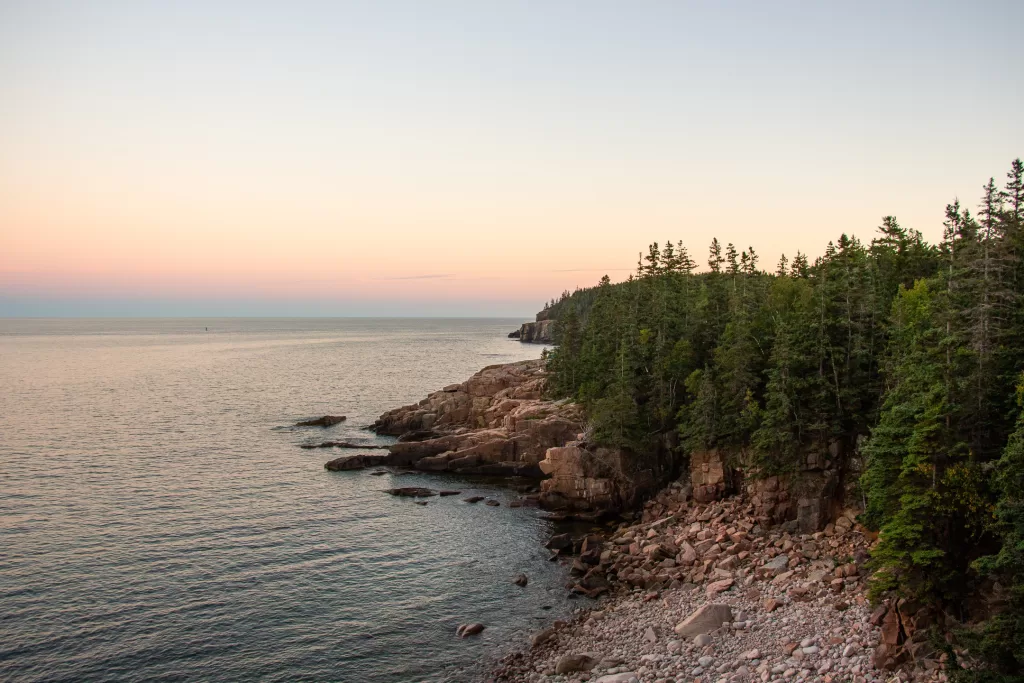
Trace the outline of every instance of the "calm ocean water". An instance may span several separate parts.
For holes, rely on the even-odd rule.
[[[433,498],[425,508],[381,492],[391,485],[449,487],[509,500],[516,495],[498,482],[427,475],[326,472],[323,463],[340,452],[299,449],[299,444],[324,438],[370,438],[361,428],[386,409],[418,400],[430,391],[464,379],[485,365],[538,357],[542,348],[505,339],[520,320],[277,319],[17,320],[0,320],[0,679],[16,681],[472,681],[476,664],[572,606],[564,597],[564,569],[548,561],[541,545],[551,530],[535,510],[467,505],[459,497]],[[281,429],[299,420],[324,414],[346,414],[349,421],[331,429]],[[489,625],[482,638],[459,641],[455,626],[469,620]],[[526,590],[510,583],[519,570],[531,577]]]

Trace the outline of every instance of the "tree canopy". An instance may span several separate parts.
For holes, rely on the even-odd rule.
[[[559,345],[550,355],[551,392],[585,404],[595,440],[654,458],[668,448],[687,454],[711,448],[765,475],[796,472],[814,458],[830,456],[864,503],[863,522],[881,534],[872,558],[874,595],[893,594],[936,606],[966,622],[986,621],[971,632],[995,675],[1019,675],[1024,662],[1024,424],[1018,390],[1024,370],[1024,164],[1015,159],[1002,189],[992,178],[983,187],[976,215],[956,201],[947,206],[942,242],[934,246],[886,215],[870,243],[842,234],[812,262],[802,253],[780,259],[773,272],[761,271],[755,250],[711,240],[706,270],[700,271],[683,242],[652,243],[627,281],[613,285],[606,276],[598,286],[565,295],[549,307]],[[1008,608],[979,613],[972,597],[997,585]],[[854,459],[864,464],[856,477],[848,464]]]

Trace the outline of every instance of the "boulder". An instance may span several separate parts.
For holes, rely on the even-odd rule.
[[[696,551],[690,543],[684,541],[680,547],[679,561],[685,565],[691,565],[695,563],[698,558]]]
[[[600,655],[596,655],[591,653],[582,653],[578,654],[569,654],[561,656],[556,664],[555,671],[556,674],[565,674],[585,671],[589,671],[595,667],[601,659]]]
[[[553,535],[544,546],[547,548],[553,550],[563,550],[572,546],[572,539],[568,533]]]
[[[327,462],[324,466],[328,471],[341,471],[358,470],[373,466],[378,466],[384,463],[386,456],[378,455],[367,455],[344,456]]]
[[[547,641],[556,634],[556,629],[552,627],[539,631],[531,636],[531,647],[537,647]]]
[[[731,622],[733,617],[730,605],[709,603],[702,606],[675,627],[675,631],[680,637],[691,638],[700,634],[705,634],[717,629],[727,622]]]
[[[463,624],[458,627],[456,633],[461,638],[463,638],[481,633],[485,628],[485,626],[479,623],[473,623],[469,624]]]
[[[767,562],[762,567],[769,577],[774,577],[786,571],[788,567],[789,559],[788,555],[784,554],[780,554]]]
[[[593,683],[635,683],[639,680],[634,672],[623,672],[621,673],[611,674],[605,675],[593,680]]]
[[[525,587],[528,583],[528,578],[525,574],[521,573],[514,578],[513,582],[514,584],[521,587]]]

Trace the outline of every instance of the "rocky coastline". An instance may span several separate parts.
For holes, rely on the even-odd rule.
[[[423,471],[542,478],[544,474],[541,464],[550,448],[562,445],[576,438],[583,427],[582,413],[577,405],[564,401],[547,401],[543,397],[545,379],[542,359],[486,367],[464,382],[447,386],[415,404],[400,407],[382,414],[369,428],[378,435],[398,437],[395,442],[386,446],[387,453],[360,453],[339,457],[324,464],[328,470],[352,470],[381,466],[403,467]],[[343,444],[351,448],[359,448],[359,444]]]
[[[879,683],[900,669],[905,679],[946,681],[945,660],[927,640],[927,616],[913,605],[887,604],[872,609],[867,599],[865,562],[875,537],[856,523],[856,509],[842,505],[829,459],[822,457],[790,476],[761,478],[731,471],[715,451],[692,454],[686,469],[669,459],[658,466],[640,462],[627,451],[597,447],[587,441],[585,417],[577,404],[546,399],[543,359],[486,367],[462,383],[444,387],[419,402],[383,413],[370,428],[378,435],[398,437],[385,451],[343,456],[324,464],[330,471],[386,466],[432,472],[533,477],[540,485],[520,502],[554,511],[554,518],[605,522],[580,535],[557,534],[548,543],[553,559],[568,565],[567,591],[603,601],[600,610],[585,610],[534,635],[529,647],[502,658],[485,679],[491,681],[581,681],[658,683],[767,681]],[[328,442],[322,445],[361,448],[356,443]]]
[[[523,323],[519,329],[509,333],[508,337],[519,340],[524,343],[554,344],[553,335],[554,333],[552,320],[539,320],[534,322],[529,322]]]
[[[645,505],[641,520],[568,542],[556,537],[554,545],[570,564],[570,590],[603,599],[600,608],[579,611],[571,620],[558,622],[534,635],[528,646],[497,661],[486,680],[496,683],[527,681],[596,681],[600,683],[647,683],[775,681],[803,681],[877,683],[898,675],[903,679],[947,681],[946,660],[928,641],[926,625],[915,605],[888,603],[873,607],[867,599],[867,559],[873,536],[854,521],[855,510],[844,510],[835,522],[812,534],[800,534],[795,523],[763,527],[756,521],[757,507],[745,494],[703,504],[692,500],[689,484],[677,482]]]

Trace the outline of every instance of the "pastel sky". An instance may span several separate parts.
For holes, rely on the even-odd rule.
[[[529,315],[562,290],[626,277],[649,241],[682,238],[702,263],[712,236],[758,250],[764,268],[799,248],[814,255],[843,231],[868,239],[886,213],[938,240],[944,205],[958,195],[972,209],[988,176],[1002,180],[1012,158],[1024,155],[1024,82],[1020,49],[1024,2],[525,2],[308,2],[0,0],[0,315]]]

